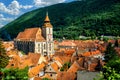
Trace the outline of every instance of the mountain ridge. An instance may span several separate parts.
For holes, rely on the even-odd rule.
[[[40,8],[24,14],[15,20],[3,27],[0,31],[2,33],[1,37],[4,35],[3,32],[4,31],[10,35],[12,39],[16,37],[19,32],[24,30],[25,28],[36,27],[41,27],[45,18],[46,10],[48,10],[50,19],[54,27],[54,38],[60,38],[65,37],[68,39],[74,39],[72,38],[78,39],[79,34],[80,35],[91,36],[99,36],[104,34],[105,35],[110,35],[119,36],[120,30],[120,19],[119,21],[120,15],[120,1],[118,0],[108,0],[110,1],[102,0],[83,0],[81,1],[76,1],[69,3],[63,3],[57,4],[42,8]]]

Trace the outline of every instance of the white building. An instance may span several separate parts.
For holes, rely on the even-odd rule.
[[[16,38],[14,40],[15,46],[17,49],[26,53],[30,52],[39,53],[43,55],[48,55],[48,56],[53,54],[54,52],[53,36],[53,27],[50,22],[50,20],[48,14],[47,12],[46,17],[44,21],[44,25],[43,23],[42,29],[38,27],[39,28],[30,28],[26,29],[22,32],[20,32]]]

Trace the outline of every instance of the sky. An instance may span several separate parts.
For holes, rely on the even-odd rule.
[[[70,2],[75,0],[0,0],[0,28],[7,24],[8,23],[19,17],[21,15],[25,13],[38,8],[47,6],[59,3]]]

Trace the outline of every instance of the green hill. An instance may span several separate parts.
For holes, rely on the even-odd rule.
[[[54,27],[54,37],[56,38],[60,38],[65,37],[69,39],[74,39],[72,38],[78,39],[78,37],[79,35],[92,36],[109,35],[120,36],[120,0],[83,0],[81,1],[77,1],[69,3],[63,3],[50,6],[42,8],[40,8],[24,14],[15,20],[8,24],[3,27],[0,31],[1,38],[8,39],[12,38],[12,39],[16,37],[19,32],[24,30],[25,28],[34,27],[41,27],[43,23],[44,17],[45,19],[46,10],[48,10],[50,19]]]

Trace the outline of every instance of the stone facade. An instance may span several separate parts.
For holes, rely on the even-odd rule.
[[[43,54],[41,55],[49,55],[47,56],[54,54],[54,50],[53,37],[53,28],[50,22],[50,20],[48,14],[46,14],[46,19],[45,17],[44,23],[41,30],[41,28],[30,28],[26,29],[22,32],[20,32],[16,38],[14,40],[15,47],[19,50],[24,52],[25,53],[31,52]]]

